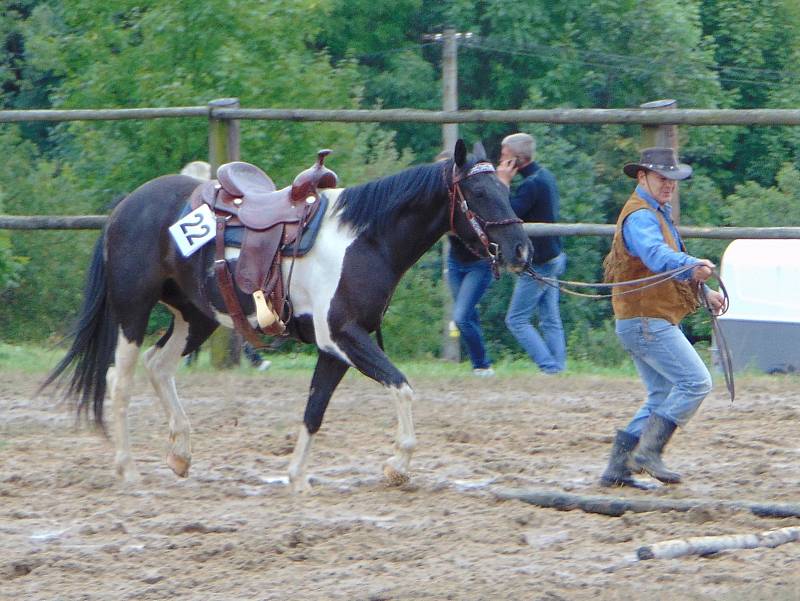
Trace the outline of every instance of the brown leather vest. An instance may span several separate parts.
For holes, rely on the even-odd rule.
[[[624,294],[619,293],[629,290],[636,289],[637,285],[614,288],[612,295],[612,304],[616,320],[638,317],[652,317],[663,318],[676,325],[689,313],[693,312],[698,306],[697,292],[692,283],[670,280],[644,288],[640,291]],[[620,282],[654,275],[639,258],[630,254],[625,245],[622,230],[625,219],[634,211],[645,209],[652,211],[657,215],[664,240],[674,250],[685,250],[679,248],[662,213],[652,208],[647,202],[634,192],[623,207],[617,222],[611,250],[604,260],[605,282]]]

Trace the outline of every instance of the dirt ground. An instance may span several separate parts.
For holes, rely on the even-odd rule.
[[[0,372],[0,599],[189,599],[196,600],[273,599],[529,599],[533,600],[612,599],[800,599],[800,542],[769,549],[727,551],[712,557],[635,561],[637,547],[678,537],[756,532],[800,524],[798,519],[763,519],[739,510],[628,514],[618,517],[537,508],[520,501],[499,501],[492,492],[500,487],[532,487],[586,494],[610,494],[595,484],[603,468],[613,433],[637,406],[642,389],[635,379],[498,375],[495,379],[414,379],[418,398],[414,409],[418,441],[410,484],[390,489],[381,480],[381,464],[391,453],[396,418],[393,403],[380,387],[356,374],[348,375],[335,394],[309,463],[315,489],[308,495],[294,496],[287,490],[285,474],[311,375],[245,374],[199,374],[182,372],[178,386],[193,425],[194,461],[188,479],[177,479],[163,462],[167,427],[141,372],[130,411],[133,449],[144,479],[137,487],[119,485],[113,477],[111,444],[86,429],[75,429],[72,413],[35,394],[35,376]],[[686,430],[677,434],[666,463],[684,473],[685,484],[652,492],[617,490],[617,496],[800,502],[800,379],[779,377],[739,381],[739,396],[732,407],[720,383]]]

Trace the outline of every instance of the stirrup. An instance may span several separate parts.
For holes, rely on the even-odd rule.
[[[273,309],[266,299],[262,290],[256,290],[252,295],[255,303],[257,320],[260,328],[265,329],[277,321],[279,321],[279,317]]]

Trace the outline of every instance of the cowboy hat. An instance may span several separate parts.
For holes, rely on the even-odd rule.
[[[625,164],[622,171],[628,176],[635,179],[639,170],[653,171],[671,180],[683,180],[689,178],[692,174],[692,167],[686,164],[678,162],[676,150],[670,148],[648,148],[642,150],[639,162]]]

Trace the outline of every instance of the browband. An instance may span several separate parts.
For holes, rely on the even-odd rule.
[[[480,162],[473,166],[467,174],[467,177],[471,176],[478,173],[487,172],[495,172],[495,168],[491,163],[487,162]]]

